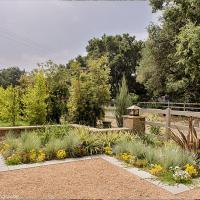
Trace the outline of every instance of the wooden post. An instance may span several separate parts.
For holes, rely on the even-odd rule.
[[[170,124],[171,120],[170,119],[171,117],[170,112],[170,108],[167,108],[166,111],[166,122],[165,127],[166,139],[168,140],[170,137],[170,132],[169,134],[170,130]]]

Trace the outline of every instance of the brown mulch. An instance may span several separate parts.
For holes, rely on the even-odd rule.
[[[94,159],[74,162],[62,164],[18,170],[7,172],[0,172],[0,198],[41,198],[46,199],[50,198],[85,199],[148,199],[171,199],[184,198],[188,199],[195,198],[200,198],[200,189],[196,189],[176,195],[173,195],[166,191],[146,181],[139,178],[120,168],[113,165],[102,159],[98,158],[99,159]]]

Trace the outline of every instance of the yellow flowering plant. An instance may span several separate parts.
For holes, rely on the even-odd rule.
[[[112,153],[112,148],[108,146],[104,148],[104,151],[106,155],[111,155]]]
[[[37,162],[43,162],[44,161],[46,156],[44,151],[42,150],[40,150],[38,151]]]
[[[6,163],[9,165],[16,165],[21,163],[22,161],[22,159],[20,155],[18,154],[13,154],[6,159]]]
[[[126,162],[127,163],[129,163],[133,161],[134,160],[134,156],[133,156],[128,153],[121,153],[123,154],[119,154],[118,158]]]
[[[29,153],[29,159],[31,162],[35,162],[37,158],[37,154],[35,149],[32,149]]]
[[[2,154],[2,153],[10,148],[10,145],[6,143],[3,143],[0,148],[0,154]]]
[[[198,172],[196,168],[194,168],[196,167],[190,164],[186,164],[185,167],[185,171],[192,177],[194,177],[198,175]]]
[[[160,174],[164,171],[163,167],[159,164],[154,164],[156,165],[152,165],[151,169],[149,170],[151,174],[155,175],[159,175]]]
[[[66,156],[67,155],[65,150],[61,149],[57,151],[56,156],[58,159],[64,159]]]

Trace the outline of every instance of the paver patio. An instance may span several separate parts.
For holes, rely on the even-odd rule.
[[[192,198],[197,199],[200,197],[200,189],[196,189],[176,195],[172,195],[172,194],[124,170],[123,169],[113,165],[106,161],[100,158],[93,158],[95,159],[82,160],[80,161],[54,165],[17,170],[4,172],[0,172],[0,198],[67,198],[82,198],[114,199],[118,198],[151,199],[175,199],[179,198],[192,199]]]

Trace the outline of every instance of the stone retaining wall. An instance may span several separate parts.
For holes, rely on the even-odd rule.
[[[37,126],[24,126],[8,127],[0,127],[0,137],[6,136],[5,135],[6,133],[11,132],[14,134],[20,134],[22,132],[26,131],[30,131],[39,129],[43,129],[47,127],[56,126],[63,126],[61,125],[41,125]],[[70,124],[68,125],[74,128],[86,128],[91,132],[95,133],[110,132],[114,132],[127,131],[131,131],[131,129],[123,127],[121,128],[111,128],[101,129],[87,126],[76,124]]]

